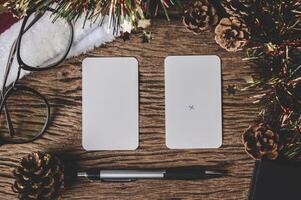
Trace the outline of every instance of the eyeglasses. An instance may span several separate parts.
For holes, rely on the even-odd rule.
[[[17,38],[12,45],[5,71],[2,88],[0,92],[0,144],[19,144],[31,142],[42,136],[47,129],[50,123],[50,104],[44,96],[34,89],[27,86],[22,85],[18,82],[20,75],[26,71],[40,71],[52,68],[58,65],[65,59],[69,52],[73,41],[73,27],[71,22],[64,19],[59,18],[54,21],[50,19],[55,11],[49,7],[45,12],[33,12],[28,14],[24,19],[21,26],[19,34]],[[17,75],[13,75],[14,68],[13,67],[14,62],[18,63]],[[55,46],[52,43],[53,40],[59,40],[60,46]],[[61,36],[63,34],[64,37],[57,37],[57,34]],[[37,23],[40,19],[43,23]],[[51,56],[53,59],[46,59]],[[44,49],[48,49],[47,53]],[[33,52],[38,53],[38,54],[31,53]]]

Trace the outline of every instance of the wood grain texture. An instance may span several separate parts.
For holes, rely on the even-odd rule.
[[[169,199],[228,200],[246,199],[248,193],[254,162],[246,154],[241,143],[241,134],[255,116],[258,111],[248,98],[253,92],[240,92],[235,96],[229,96],[225,91],[225,87],[229,84],[244,84],[242,77],[254,73],[247,63],[240,61],[244,53],[228,53],[220,48],[215,42],[212,33],[205,33],[201,35],[193,35],[184,28],[177,19],[170,22],[158,19],[154,21],[153,26],[149,28],[153,35],[153,39],[150,44],[141,43],[140,35],[133,35],[130,41],[125,42],[119,39],[84,55],[68,60],[55,69],[34,73],[24,78],[21,82],[38,90],[48,98],[52,107],[52,123],[46,134],[40,139],[31,144],[19,145],[4,145],[0,147],[0,199],[7,200],[16,199],[16,195],[11,191],[11,185],[14,181],[11,172],[18,163],[20,158],[28,153],[39,150],[63,154],[66,162],[76,165],[81,169],[92,167],[115,168],[160,168],[181,166],[202,165],[229,170],[229,176],[220,179],[197,181],[167,181],[145,180],[129,183],[106,183],[92,182],[85,180],[77,180],[63,192],[62,199],[85,199],[89,200],[100,199],[121,199],[130,200],[139,199],[162,200]],[[111,151],[85,152],[81,145],[81,61],[88,56],[134,56],[139,60],[140,89],[140,148],[135,151]],[[164,102],[164,58],[169,55],[193,55],[213,54],[218,55],[222,59],[223,95],[223,145],[220,149],[196,150],[169,150],[165,147]]]

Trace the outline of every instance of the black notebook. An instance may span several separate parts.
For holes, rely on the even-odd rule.
[[[284,162],[264,160],[260,161],[256,161],[250,192],[249,196],[249,200],[301,200],[301,164],[289,164]]]

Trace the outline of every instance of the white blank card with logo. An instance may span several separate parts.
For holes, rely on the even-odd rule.
[[[222,145],[222,106],[221,75],[221,63],[219,57],[215,56],[171,56],[166,58],[165,63],[165,102],[166,136],[166,144],[168,148],[173,149],[218,148]]]
[[[138,88],[138,63],[135,58],[127,57],[122,57],[112,58],[104,57],[102,58],[87,58],[83,61],[82,72],[82,110],[83,116],[82,121],[82,128],[83,146],[85,150],[133,150],[138,148],[139,139],[138,114],[139,95]]]

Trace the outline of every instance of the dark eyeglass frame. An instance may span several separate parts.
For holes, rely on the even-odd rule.
[[[35,12],[30,12],[23,20],[18,37],[17,38],[12,45],[9,56],[5,72],[3,84],[2,91],[0,91],[0,113],[4,112],[8,129],[10,134],[11,138],[2,138],[0,134],[0,144],[22,144],[31,142],[41,137],[46,131],[50,123],[50,105],[47,99],[41,94],[37,91],[31,88],[17,83],[20,77],[21,70],[32,71],[40,71],[49,69],[54,67],[58,65],[64,61],[68,54],[71,48],[73,42],[74,32],[72,22],[67,20],[65,21],[68,23],[70,30],[70,40],[66,50],[61,58],[57,61],[45,67],[41,67],[37,66],[35,67],[27,65],[21,58],[21,52],[20,47],[22,43],[22,38],[25,33],[44,15],[47,10],[55,14],[55,10],[51,8],[47,8],[44,12],[39,12],[26,28],[28,20]],[[45,122],[41,131],[37,133],[31,138],[23,140],[14,139],[14,130],[9,112],[6,105],[7,100],[13,93],[19,91],[31,92],[31,94],[44,101],[46,108],[47,116]],[[12,64],[16,54],[18,65],[18,71],[17,76],[13,83],[7,87],[6,86],[7,81],[12,65]]]

